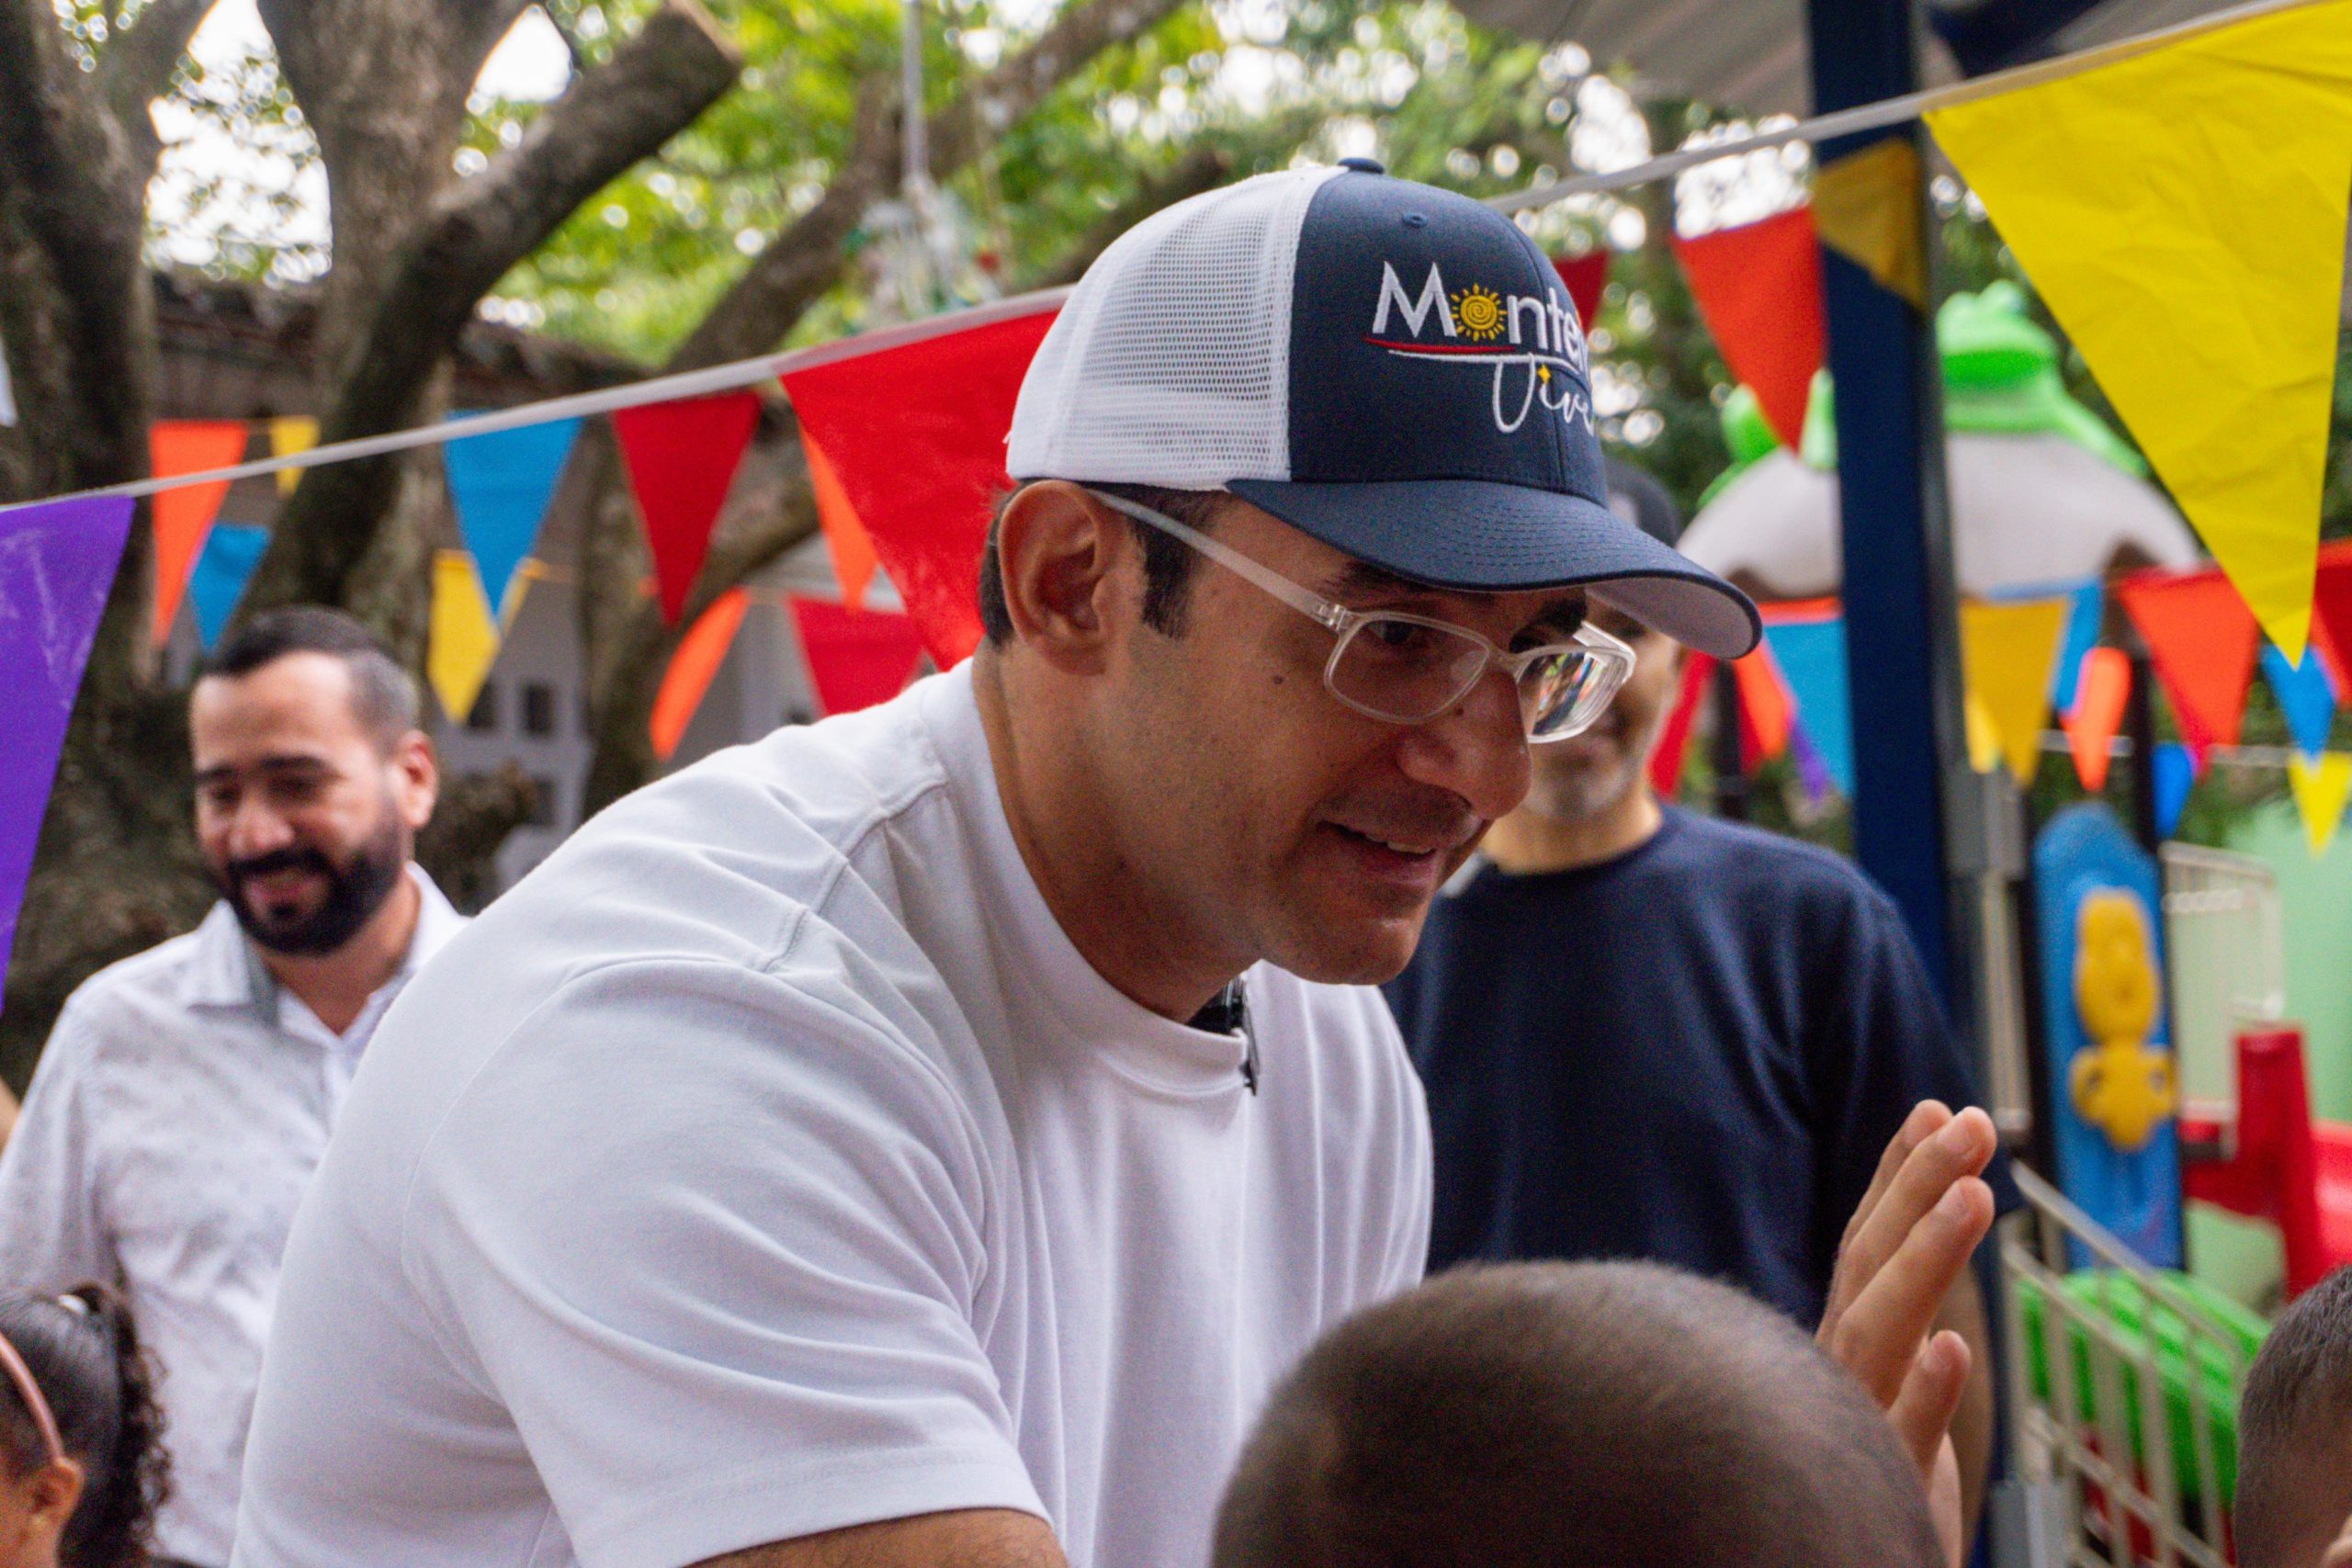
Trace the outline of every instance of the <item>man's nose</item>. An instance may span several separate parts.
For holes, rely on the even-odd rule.
[[[1522,801],[1530,788],[1531,768],[1526,728],[1517,685],[1502,671],[1490,669],[1466,695],[1441,714],[1411,728],[1401,739],[1399,758],[1405,772],[1416,781],[1448,790],[1461,797],[1482,818],[1490,821],[1508,814]]]
[[[246,860],[287,847],[296,837],[285,817],[266,802],[249,796],[239,804],[229,824],[226,847],[230,859]]]

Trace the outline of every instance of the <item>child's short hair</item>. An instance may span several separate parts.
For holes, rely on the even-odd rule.
[[[2248,1375],[2239,1424],[2240,1461],[2234,1522],[2239,1562],[2246,1568],[2312,1568],[2352,1514],[2352,1269],[2338,1269],[2293,1303],[2276,1321]]]
[[[1792,1324],[1736,1290],[1652,1264],[1518,1264],[1456,1270],[1346,1322],[1319,1342],[1273,1395],[1228,1484],[1216,1532],[1215,1568],[1419,1568],[1605,1563],[1623,1568],[1930,1568],[1943,1562],[1919,1477],[1883,1411]]]

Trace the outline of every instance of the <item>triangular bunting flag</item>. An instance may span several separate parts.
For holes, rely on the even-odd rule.
[[[1767,622],[1766,637],[1793,701],[1796,722],[1811,744],[1818,762],[1839,791],[1850,797],[1853,793],[1853,752],[1845,628],[1841,616],[1804,620]]]
[[[461,536],[474,558],[486,599],[503,626],[510,625],[515,606],[508,603],[509,590],[521,561],[528,555],[580,428],[578,419],[563,419],[448,442],[444,448],[445,474]]]
[[[2185,738],[2199,760],[2211,746],[2237,744],[2247,688],[2252,681],[2261,631],[2241,596],[2219,572],[2208,571],[2176,576],[2150,573],[2136,575],[2119,585],[2118,595],[2146,645],[2157,676],[2171,701]]]
[[[497,655],[500,640],[472,557],[463,550],[440,550],[435,553],[427,658],[427,676],[450,722],[462,724],[471,710]]]
[[[1783,755],[1793,719],[1793,705],[1769,641],[1733,663],[1745,720],[1752,733],[1757,758],[1767,761]]]
[[[1836,786],[1827,766],[1812,739],[1805,725],[1801,720],[1792,724],[1790,734],[1790,754],[1800,783],[1810,804],[1817,805],[1828,796]]]
[[[2327,546],[2321,551],[2314,592],[2315,630],[2324,649],[2335,657],[2336,672],[2352,682],[2352,541]]]
[[[968,655],[980,637],[976,589],[994,497],[1011,485],[1005,472],[1005,444],[1021,381],[1054,315],[1052,305],[1021,314],[962,326],[951,316],[923,334],[877,333],[876,344],[786,376],[785,387],[806,431],[824,451],[936,664],[944,670]]]
[[[674,754],[717,673],[734,643],[749,605],[747,591],[739,586],[723,592],[698,618],[678,643],[656,695],[649,726],[656,756],[666,763]]]
[[[317,445],[319,431],[318,420],[309,416],[279,416],[269,421],[272,457],[288,457],[311,449]],[[299,484],[302,470],[296,468],[279,469],[274,477],[280,497],[289,496]]]
[[[168,638],[194,564],[229,487],[229,481],[220,480],[162,491],[151,502],[155,570],[152,639],[160,648]],[[232,422],[162,422],[151,427],[151,471],[157,479],[227,468],[243,461],[248,438],[244,424]]]
[[[1823,363],[1825,337],[1819,254],[1810,210],[1803,208],[1687,241],[1677,236],[1673,244],[1711,334],[1735,377],[1754,390],[1766,419],[1785,446],[1794,451],[1801,444],[1812,379]]]
[[[758,420],[759,395],[744,390],[618,411],[612,417],[653,556],[660,604],[666,621],[674,626],[682,616],[686,596],[707,557],[711,533]]]
[[[2072,594],[2066,628],[2053,677],[2051,698],[2052,709],[2063,716],[2074,708],[2084,660],[2098,641],[2103,627],[2105,599],[2103,586],[2096,578],[2077,587]]]
[[[2049,709],[2052,672],[2072,605],[2070,597],[2006,603],[1967,602],[1961,608],[1963,678],[1967,694],[1980,708],[1982,725],[1989,728],[1991,747],[2020,786],[2031,784],[2038,767],[2042,730]],[[1986,748],[1981,740],[1972,747],[1972,762],[1981,772],[1988,772]]]
[[[217,524],[211,530],[192,570],[187,593],[197,616],[202,648],[209,652],[215,646],[266,547],[269,536],[267,528],[249,525]]]
[[[1573,257],[1555,258],[1554,265],[1568,292],[1581,325],[1589,333],[1600,309],[1611,265],[1611,253],[1604,247]]]
[[[843,604],[861,609],[877,562],[873,543],[852,506],[832,465],[803,425],[801,433],[820,520]]]
[[[2289,761],[2290,788],[2312,857],[2324,855],[2342,821],[2347,801],[2352,799],[2352,753],[2324,752],[2312,761],[2293,755]]]
[[[2262,667],[2297,747],[2308,758],[2316,758],[2326,747],[2338,698],[2335,683],[2314,640],[2300,666],[2292,665],[2274,645],[2265,645],[2260,653]]]
[[[2169,839],[2177,829],[2195,780],[2201,770],[2197,757],[2186,747],[2173,741],[2157,744],[2151,761],[2154,813],[2159,838]]]
[[[2080,664],[2074,705],[2061,718],[2078,778],[2086,790],[2096,794],[2104,789],[2111,761],[2111,743],[2120,727],[2128,706],[2132,677],[2131,660],[2122,651],[2110,648],[2094,648],[2086,654]]]
[[[1918,155],[1910,139],[1891,135],[1856,152],[1823,164],[1815,172],[1811,198],[1815,225],[1821,243],[1862,268],[1879,284],[1925,311],[1927,289]]]
[[[1670,801],[1678,796],[1691,733],[1699,712],[1711,687],[1718,662],[1711,656],[1694,651],[1685,654],[1678,698],[1663,726],[1649,761],[1652,786],[1658,795]]]
[[[861,610],[823,601],[796,596],[788,602],[809,675],[825,716],[852,712],[889,700],[906,686],[923,653],[922,637],[910,616],[897,613]]]
[[[0,511],[0,713],[7,716],[0,727],[0,979],[5,972],[60,750],[95,633],[116,576],[134,506],[128,498],[89,498]]]
[[[2306,641],[2343,288],[2347,200],[2352,198],[2352,0],[2323,0],[2210,28],[2070,75],[1929,112],[1927,120],[2171,492],[2274,642],[2298,659]]]

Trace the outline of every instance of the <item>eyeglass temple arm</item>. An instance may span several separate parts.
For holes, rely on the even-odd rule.
[[[1086,492],[1103,504],[1133,519],[1168,534],[1241,576],[1271,594],[1336,631],[1343,625],[1349,613],[1345,606],[1319,597],[1232,548],[1171,517],[1120,497],[1091,489]]]

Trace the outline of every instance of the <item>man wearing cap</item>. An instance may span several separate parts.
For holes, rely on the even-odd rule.
[[[1512,224],[1466,198],[1382,177],[1374,166],[1270,175],[1165,210],[1107,250],[1063,307],[1023,384],[982,591],[989,638],[974,659],[886,705],[719,755],[609,809],[489,911],[387,1019],[296,1232],[255,1423],[235,1561],[247,1565],[939,1566],[1145,1568],[1202,1561],[1223,1472],[1272,1381],[1331,1322],[1417,1280],[1428,1241],[1428,1129],[1419,1090],[1374,984],[1403,966],[1435,889],[1526,789],[1530,748],[1589,724],[1631,660],[1583,621],[1588,583],[1695,645],[1736,654],[1757,635],[1747,602],[1603,506],[1581,340],[1545,259]],[[1928,1312],[1989,1216],[1983,1118],[1922,1109],[1852,1246],[1835,1344],[1932,1465],[1967,1358],[1948,1339],[1922,1345]]]
[[[1430,1100],[1436,1176],[1430,1269],[1471,1260],[1647,1258],[1733,1282],[1812,1327],[1826,1304],[1842,1227],[1870,1183],[1887,1139],[1918,1100],[1973,1101],[1972,1077],[1894,906],[1846,859],[1803,842],[1663,804],[1652,789],[1648,763],[1680,683],[1682,650],[1669,637],[1602,603],[1590,620],[1634,649],[1634,668],[1606,714],[1575,739],[1534,750],[1530,793],[1436,898],[1411,964],[1385,987]],[[1974,1280],[1962,1276],[1938,1319],[1971,1343],[1976,1368],[1955,1432],[1973,1515],[1989,1458],[1993,1406],[1987,1325]],[[1611,504],[1662,544],[1679,535],[1676,506],[1652,478],[1609,458]],[[2004,1210],[2020,1201],[1998,1160],[1987,1172]]]

